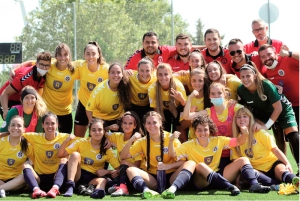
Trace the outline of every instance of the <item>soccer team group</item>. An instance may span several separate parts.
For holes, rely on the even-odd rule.
[[[234,196],[240,194],[240,189],[245,188],[254,193],[267,193],[272,190],[281,191],[282,183],[290,184],[293,193],[299,191],[299,170],[294,174],[291,165],[286,156],[286,142],[288,142],[294,158],[299,168],[299,52],[293,52],[279,40],[270,39],[267,35],[268,25],[260,19],[252,21],[251,27],[256,40],[244,45],[239,38],[231,39],[226,49],[220,46],[220,33],[215,29],[207,29],[204,35],[205,46],[193,46],[190,37],[185,34],[178,34],[175,46],[160,46],[157,34],[153,32],[146,32],[142,39],[143,49],[136,51],[128,60],[124,67],[119,63],[107,64],[98,43],[93,41],[88,43],[84,49],[84,60],[72,61],[71,51],[67,44],[62,43],[57,46],[53,55],[46,51],[39,53],[36,60],[23,62],[11,71],[10,79],[0,88],[1,98],[1,116],[4,121],[0,131],[0,183],[1,197],[5,197],[8,191],[22,192],[26,188],[30,189],[32,198],[49,197],[55,198],[62,190],[64,197],[70,197],[75,193],[93,198],[103,198],[107,194],[114,196],[129,195],[129,190],[135,190],[142,193],[142,198],[149,199],[159,196],[174,199],[177,190],[184,189],[199,191],[214,189],[228,190]],[[78,103],[74,120],[72,116],[73,88],[75,80],[81,80],[78,92]],[[273,129],[275,140],[268,130]],[[85,136],[87,129],[90,136]]]

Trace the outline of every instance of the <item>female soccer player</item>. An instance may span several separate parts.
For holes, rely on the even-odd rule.
[[[186,93],[184,88],[181,82],[172,76],[172,69],[170,65],[166,63],[162,63],[157,66],[157,81],[152,84],[149,88],[148,93],[149,94],[150,106],[162,116],[164,123],[164,129],[169,132],[173,130],[172,128],[172,122],[174,126],[175,124],[177,131],[181,131],[179,120],[180,113],[185,105],[186,99]]]
[[[169,143],[170,133],[163,130],[162,125],[162,118],[160,114],[154,111],[149,111],[144,117],[144,124],[147,131],[147,136],[140,139],[141,135],[139,133],[135,133],[128,141],[121,153],[121,158],[126,159],[136,155],[137,154],[141,154],[146,161],[146,166],[142,169],[135,167],[129,167],[127,170],[127,174],[134,188],[143,193],[142,197],[148,199],[160,195],[155,191],[157,188],[157,170],[166,170],[166,182],[173,183],[178,174],[184,169],[187,175],[187,179],[190,178],[194,170],[193,163],[185,163],[185,161],[179,161],[175,162],[173,158],[169,156],[167,147]],[[178,147],[180,144],[179,140],[176,139],[173,146]],[[181,188],[182,186],[179,181],[178,188]],[[136,141],[132,147],[131,146],[134,141]],[[166,185],[169,186],[169,183]]]
[[[237,138],[231,138],[223,136],[216,136],[217,127],[208,115],[204,114],[205,115],[200,115],[194,119],[192,125],[196,135],[196,139],[191,140],[184,143],[179,147],[174,149],[173,140],[178,137],[177,132],[170,137],[169,152],[170,157],[177,157],[177,161],[183,158],[194,161],[197,165],[195,171],[193,181],[196,187],[202,190],[207,187],[226,189],[230,191],[233,196],[237,195],[241,192],[238,188],[230,183],[234,181],[240,173],[250,185],[249,191],[251,192],[266,193],[270,191],[270,187],[266,187],[258,184],[254,171],[247,157],[243,157],[239,158],[228,165],[223,169],[219,168],[220,159],[223,149],[227,149],[244,144],[248,136],[249,132],[247,128],[243,128],[241,131],[242,134]]]
[[[106,125],[105,130],[112,130],[117,131],[119,127],[115,125],[116,121],[121,117],[126,109],[130,108],[130,92],[128,78],[124,74],[124,70],[120,63],[114,63],[110,65],[108,72],[109,78],[103,82],[97,85],[97,86],[93,91],[87,103],[86,109],[88,118],[91,123],[92,118],[95,117],[104,120]]]
[[[241,99],[241,103],[249,105],[252,109],[254,117],[265,124],[262,128],[269,130],[276,120],[283,130],[290,144],[291,150],[299,168],[299,136],[298,129],[294,113],[290,102],[286,98],[283,94],[279,94],[275,86],[271,82],[267,80],[258,72],[256,68],[248,64],[244,64],[240,70],[240,77],[243,85],[238,87],[238,94]],[[277,144],[281,144],[280,142],[276,142]]]
[[[16,115],[11,118],[9,123],[8,128],[9,135],[2,138],[1,137],[0,144],[0,189],[3,189],[5,194],[5,191],[17,190],[25,185],[25,181],[23,177],[22,172],[23,165],[26,161],[29,154],[30,154],[31,149],[28,147],[26,139],[22,135],[25,130],[23,117]],[[0,196],[6,196],[5,195]]]
[[[106,135],[110,142],[115,145],[119,154],[120,154],[123,148],[131,137],[137,132],[143,135],[143,130],[142,132],[140,120],[137,114],[133,111],[126,111],[118,123],[120,127],[121,132],[107,132]],[[108,191],[112,196],[116,196],[129,195],[129,192],[127,186],[127,182],[128,178],[126,172],[127,168],[133,166],[133,167],[137,167],[139,168],[141,166],[142,156],[139,154],[135,156],[124,160],[120,160],[121,165],[120,168],[120,185],[111,187]]]
[[[67,173],[66,158],[59,159],[57,156],[58,150],[61,145],[70,135],[63,133],[57,132],[58,124],[58,119],[56,115],[50,112],[43,116],[42,121],[42,126],[44,130],[44,133],[24,133],[23,135],[33,148],[33,153],[29,157],[33,162],[33,167],[29,164],[24,164],[23,174],[25,180],[29,187],[33,191],[32,198],[36,198],[48,196],[53,198],[60,194],[59,189],[62,185],[65,177]],[[49,193],[45,193],[46,190]]]
[[[272,179],[263,180],[265,181],[260,180],[261,184],[267,185],[278,184],[278,182],[272,182],[273,179],[287,183],[293,183],[298,189],[299,185],[299,178],[292,174],[292,170],[291,165],[286,157],[283,152],[279,150],[271,136],[267,131],[262,129],[256,132],[249,128],[251,128],[255,121],[252,113],[246,108],[240,108],[236,113],[233,123],[232,133],[234,137],[238,137],[245,126],[248,130],[249,134],[245,144],[236,147],[232,149],[232,153],[231,157],[234,159],[241,157],[247,157],[250,161],[253,168],[263,173]]]
[[[219,61],[214,60],[214,61],[211,62],[206,66],[205,71],[207,75],[210,82],[221,82],[221,78],[224,77],[225,74],[226,76],[226,86],[229,90],[230,94],[229,95],[230,99],[238,100],[237,97],[237,87],[241,85],[242,84],[239,78],[230,74],[231,75],[226,75],[226,72],[222,65]]]
[[[119,175],[119,168],[120,164],[112,149],[105,150],[104,146],[106,138],[104,134],[103,121],[95,118],[92,121],[89,126],[89,130],[90,138],[83,138],[76,141],[66,148],[66,146],[72,138],[67,138],[63,143],[60,148],[58,153],[58,157],[65,157],[70,155],[68,163],[68,179],[66,183],[67,190],[64,196],[69,197],[73,196],[73,190],[75,187],[75,182],[82,185],[88,183],[89,185],[86,189],[85,186],[79,186],[79,193],[82,194],[89,195],[93,198],[103,198],[105,195],[105,188],[107,181],[107,176],[114,178]],[[104,169],[104,165],[107,160],[115,170],[108,170]]]
[[[33,87],[29,86],[26,86],[22,89],[21,94],[21,101],[22,105],[18,105],[14,106],[10,109],[4,122],[3,123],[2,128],[0,128],[0,132],[7,132],[8,130],[8,126],[13,116],[18,115],[24,118],[25,126],[25,132],[43,132],[42,123],[42,117],[46,114],[47,110],[47,106],[42,98]]]

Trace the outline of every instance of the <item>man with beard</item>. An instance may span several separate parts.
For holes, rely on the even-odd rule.
[[[189,70],[189,55],[191,51],[192,47],[191,40],[189,36],[181,33],[182,34],[177,35],[176,40],[175,39],[176,43],[175,46],[177,51],[177,55],[169,59],[168,62],[172,68],[173,72],[176,72],[182,70]]]
[[[153,32],[148,32],[144,34],[143,39],[143,48],[142,50],[138,50],[131,56],[130,56],[125,65],[125,70],[129,70],[129,69],[133,70],[137,70],[138,62],[143,58],[147,56],[153,60],[154,67],[156,68],[156,66],[160,63],[165,63],[169,60],[168,59],[176,55],[177,53],[176,48],[173,46],[159,46],[159,40],[157,34]]]
[[[256,66],[256,67],[263,76],[265,72],[265,67],[263,67],[263,65],[258,55],[248,54],[245,53],[243,44],[241,40],[237,38],[236,38],[229,40],[228,48],[231,58],[231,64],[230,66],[233,72],[240,78],[240,69],[245,63],[252,65],[251,62],[253,62]]]
[[[206,48],[201,51],[204,57],[206,62],[209,63],[214,60],[217,60],[221,62],[222,66],[226,71],[226,73],[230,73],[233,74],[233,73],[230,66],[231,62],[231,57],[228,50],[220,46],[221,42],[221,38],[219,33],[218,30],[211,28],[207,30],[206,31],[204,35],[204,42],[206,46]]]
[[[273,46],[268,44],[264,44],[258,49],[258,53],[263,64],[267,68],[265,74],[268,79],[275,85],[277,85],[283,89],[283,93],[288,99],[292,104],[293,109],[295,113],[296,119],[299,127],[299,52],[290,52],[286,46],[282,46],[281,51],[280,50],[282,56],[276,54],[276,52]]]
[[[260,19],[256,19],[252,21],[252,32],[254,35],[256,39],[256,40],[249,43],[244,46],[246,54],[249,54],[254,52],[257,53],[260,46],[264,44],[268,44],[273,46],[275,50],[276,53],[279,54],[281,47],[283,44],[281,41],[273,39],[270,39],[267,35],[268,27],[266,23],[262,20]]]

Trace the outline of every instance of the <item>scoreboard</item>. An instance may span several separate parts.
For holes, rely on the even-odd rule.
[[[0,64],[11,64],[22,63],[22,43],[0,43]]]

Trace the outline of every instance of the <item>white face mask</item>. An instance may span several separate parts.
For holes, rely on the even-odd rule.
[[[37,73],[38,71],[39,75],[43,76],[49,71],[47,70],[41,69],[37,67]]]
[[[267,69],[273,69],[277,66],[278,62],[277,60],[274,60],[273,64],[270,66],[265,65]]]

